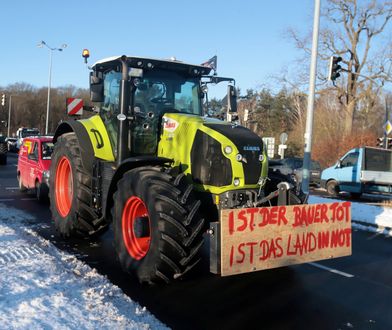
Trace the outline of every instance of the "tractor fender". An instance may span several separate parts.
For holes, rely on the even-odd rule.
[[[66,133],[73,132],[75,133],[80,144],[81,149],[81,157],[84,168],[91,173],[92,173],[94,157],[94,149],[92,145],[91,140],[86,129],[84,125],[83,125],[78,121],[73,120],[71,121],[65,121],[60,124],[57,128],[55,134],[53,138],[53,142],[56,143],[57,139],[62,135]]]
[[[110,213],[114,203],[113,196],[117,186],[117,182],[121,179],[126,172],[135,168],[146,166],[155,166],[168,164],[173,163],[173,160],[168,158],[152,156],[138,156],[125,159],[115,171],[109,185],[106,196],[106,200],[104,204],[105,208],[103,212],[107,221],[110,222],[109,219],[111,219],[111,213]]]

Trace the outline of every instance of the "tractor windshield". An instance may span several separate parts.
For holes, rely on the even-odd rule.
[[[163,115],[172,112],[198,115],[202,115],[202,109],[200,95],[200,78],[194,77],[184,76],[174,71],[158,70],[145,71],[143,77],[137,83],[132,102],[133,110],[135,117],[130,126],[132,137],[131,139],[132,143],[131,150],[132,154],[156,154],[159,132],[159,124]],[[100,114],[105,124],[114,150],[118,149],[117,148],[118,121],[117,116],[120,111],[120,87],[121,73],[113,70],[105,74],[104,83],[104,100],[102,104]]]
[[[199,78],[184,77],[175,72],[160,70],[146,72],[143,78],[137,86],[134,99],[134,112],[143,112],[147,114],[151,112],[155,115],[162,115],[166,112],[176,112],[201,115],[201,101],[199,97]]]

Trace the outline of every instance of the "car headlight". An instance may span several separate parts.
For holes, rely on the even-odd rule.
[[[48,181],[49,181],[50,175],[50,171],[49,170],[45,170],[44,172],[43,170],[43,178]]]

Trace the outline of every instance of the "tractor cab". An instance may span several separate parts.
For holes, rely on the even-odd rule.
[[[210,82],[218,83],[219,77],[207,76],[212,69],[206,67],[187,64],[174,60],[159,60],[124,56],[116,59],[111,58],[97,62],[93,67],[90,80],[91,86],[91,100],[100,103],[100,115],[107,128],[112,147],[115,153],[120,147],[120,154],[131,156],[140,155],[156,155],[162,127],[166,124],[162,121],[165,114],[174,113],[203,117],[203,99],[206,94],[206,85]],[[128,129],[130,133],[128,140],[124,138]],[[124,137],[119,137],[119,132],[123,132]],[[129,144],[124,145],[125,139]],[[223,78],[229,81],[235,80]]]

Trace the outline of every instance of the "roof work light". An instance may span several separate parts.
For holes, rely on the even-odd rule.
[[[82,53],[82,57],[83,57],[86,64],[87,64],[87,59],[89,58],[90,54],[88,49],[83,49]]]

